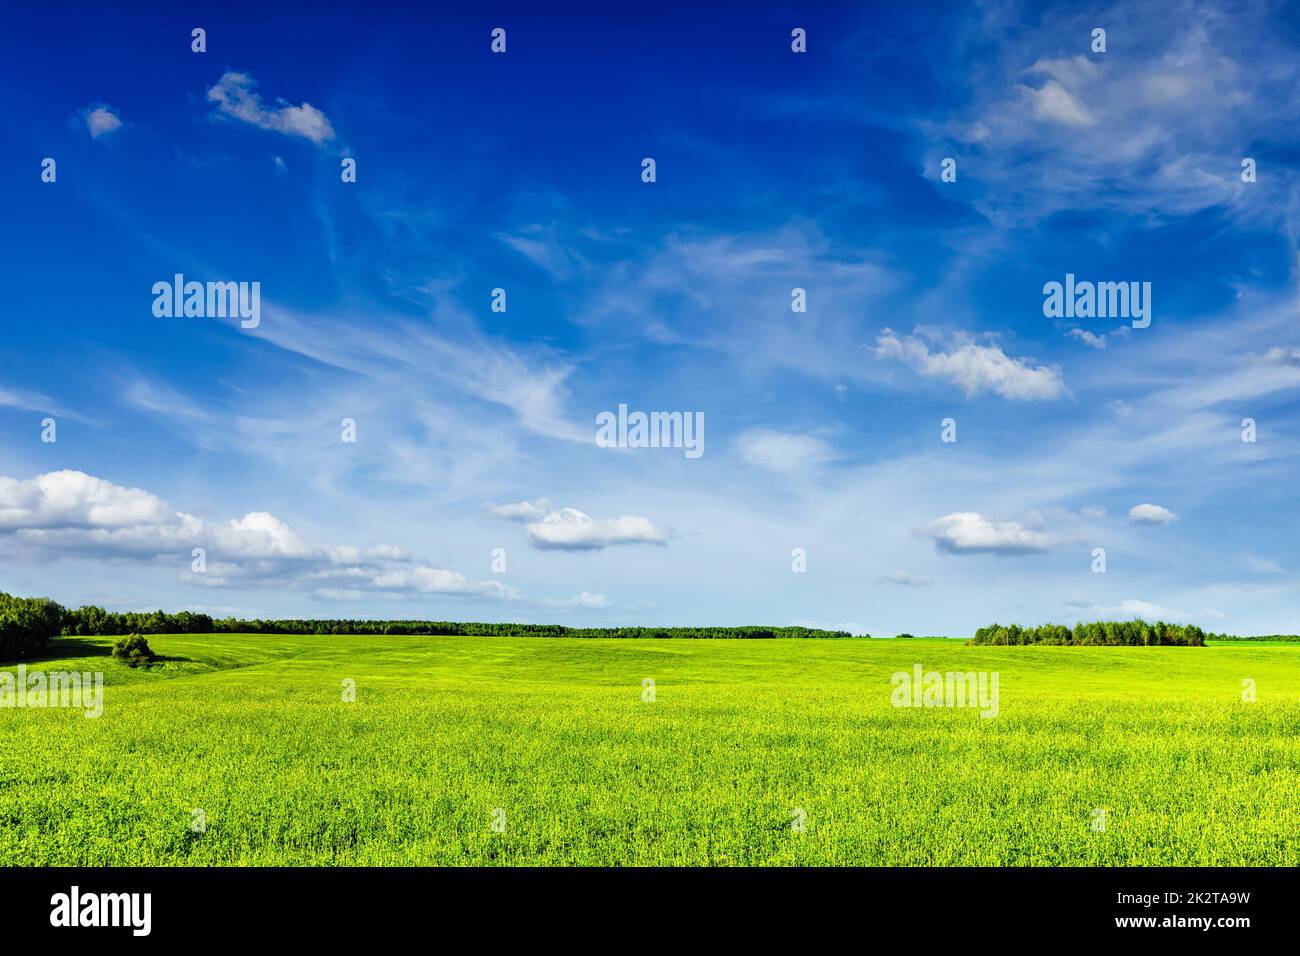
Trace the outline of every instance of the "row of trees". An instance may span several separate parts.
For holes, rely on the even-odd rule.
[[[98,608],[83,608],[68,612],[68,634],[246,633],[343,635],[401,635],[436,634],[470,636],[543,636],[593,638],[732,638],[751,639],[776,638],[851,637],[847,632],[818,630],[800,627],[650,627],[576,628],[552,624],[495,623],[415,620],[326,619],[247,620],[234,618],[214,619],[207,615],[184,612],[169,614],[164,612],[115,614]]]
[[[347,635],[447,634],[465,636],[542,636],[592,638],[728,638],[751,639],[791,638],[848,638],[850,633],[798,627],[739,626],[735,627],[649,627],[575,628],[552,624],[485,623],[412,620],[324,619],[247,620],[230,617],[217,620],[206,614],[184,611],[172,614],[162,611],[116,613],[91,605],[71,611],[45,601],[59,610],[60,622],[51,633],[73,636],[117,636],[130,634],[237,633]]]
[[[1153,624],[1140,620],[1079,623],[1072,627],[1050,624],[1027,628],[1012,624],[1006,626],[995,624],[978,629],[968,644],[983,645],[1028,645],[1033,644],[1095,646],[1204,646],[1207,634],[1196,625],[1181,625],[1157,621]]]
[[[1224,641],[1265,642],[1277,642],[1300,643],[1300,635],[1265,635],[1241,636],[1210,633],[1206,635],[1207,640]]]

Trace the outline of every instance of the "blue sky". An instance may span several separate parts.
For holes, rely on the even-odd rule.
[[[221,615],[560,621],[579,625],[798,623],[863,631],[966,634],[982,624],[1157,616],[1240,633],[1296,631],[1300,561],[1292,505],[1300,473],[1296,242],[1300,21],[1283,6],[1144,3],[1111,6],[985,4],[934,11],[829,4],[655,8],[583,5],[543,17],[522,4],[456,10],[229,12],[224,4],[123,14],[82,6],[3,14],[0,53],[18,81],[0,88],[6,292],[0,365],[0,589],[119,609],[194,608]],[[247,330],[230,318],[154,316],[152,286],[179,273],[198,281],[260,282],[261,324]],[[1151,320],[1045,318],[1043,286],[1070,273],[1082,280],[1151,283]],[[704,414],[705,450],[599,447],[596,416],[619,407]],[[341,181],[341,159],[356,159],[357,182]],[[791,311],[791,289],[806,289],[807,312]],[[793,28],[807,30],[807,53],[791,51]],[[206,53],[191,51],[192,28],[206,29]],[[490,52],[495,27],[506,29],[506,53]],[[357,442],[341,441],[342,419],[356,420]],[[656,182],[642,182],[643,158],[655,158]],[[941,180],[943,159],[956,159],[957,181]],[[506,289],[507,311],[491,310],[494,288]]]

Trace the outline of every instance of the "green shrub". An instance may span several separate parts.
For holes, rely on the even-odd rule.
[[[113,645],[112,656],[132,667],[146,666],[153,663],[157,658],[149,646],[145,637],[138,634],[131,634],[117,640]]]

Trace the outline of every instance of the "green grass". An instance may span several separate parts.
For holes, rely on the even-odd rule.
[[[1199,648],[973,647],[942,641],[824,640],[781,641],[185,635],[149,637],[153,650],[172,659],[153,670],[131,670],[107,657],[109,638],[57,642],[53,658],[28,667],[104,671],[104,716],[86,720],[79,711],[0,709],[0,865],[441,864],[1298,865],[1300,855],[1300,647],[1247,645]],[[968,709],[896,709],[890,705],[890,675],[920,662],[929,670],[999,671],[1000,714],[989,720]],[[1241,701],[1242,678],[1256,681],[1258,702]],[[207,832],[191,833],[192,809],[206,811]],[[1107,809],[1105,832],[1091,830],[1094,807]],[[342,702],[343,679],[356,680],[357,702]],[[642,702],[642,679],[655,680],[656,701]],[[507,812],[504,833],[491,829],[494,808]],[[806,831],[791,831],[796,807],[806,814]]]

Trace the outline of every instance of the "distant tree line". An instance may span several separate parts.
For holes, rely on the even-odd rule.
[[[787,638],[851,638],[848,632],[790,626],[575,628],[552,624],[449,622],[418,620],[323,619],[245,620],[231,617],[216,619],[207,614],[191,612],[111,612],[93,605],[72,610],[44,598],[18,598],[0,592],[0,659],[21,659],[39,653],[53,636],[111,636],[164,634],[239,633],[345,635],[393,635],[518,636],[599,638],[715,638],[758,639]]]
[[[1140,620],[1080,623],[1072,627],[1050,624],[1029,628],[1019,626],[994,624],[978,629],[968,644],[981,645],[1028,645],[1032,644],[1094,646],[1204,646],[1207,636],[1202,629],[1194,625],[1183,625],[1159,622],[1153,624]]]
[[[726,638],[749,639],[794,638],[849,638],[850,633],[793,626],[785,627],[738,626],[574,628],[555,624],[538,624],[356,619],[214,619],[208,615],[183,611],[171,614],[162,611],[116,613],[90,606],[65,612],[64,633],[70,635],[94,635],[196,633],[235,633],[349,635],[411,635],[432,634],[462,636],[540,636],[594,638]]]
[[[1300,642],[1300,635],[1265,635],[1243,636],[1210,633],[1206,635],[1206,640],[1223,641],[1264,642]]]

